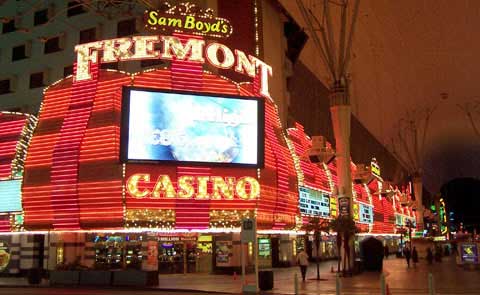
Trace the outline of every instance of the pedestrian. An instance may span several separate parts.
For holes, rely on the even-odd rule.
[[[385,244],[384,249],[384,255],[387,260],[389,255],[389,250],[388,245]]]
[[[308,262],[309,257],[305,251],[306,250],[302,250],[297,256],[297,262],[300,267],[302,278],[303,281],[305,281],[307,270],[307,266],[308,268],[309,260]]]
[[[444,248],[444,256],[449,256],[450,254],[450,249],[448,245],[445,245]]]
[[[415,246],[414,248],[413,246],[412,255],[411,254],[412,258],[413,266],[416,267],[416,265],[418,262],[418,254]]]
[[[442,248],[438,246],[437,246],[435,250],[435,255],[434,255],[436,263],[437,262],[441,262],[442,260]]]
[[[404,255],[407,262],[407,267],[411,266],[410,265],[411,252],[409,248],[407,247],[405,247],[404,250]]]
[[[426,256],[428,263],[428,264],[432,264],[433,262],[433,253],[430,247],[428,247],[427,250],[427,258]]]

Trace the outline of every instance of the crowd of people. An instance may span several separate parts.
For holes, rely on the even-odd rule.
[[[432,264],[434,262],[442,262],[442,256],[449,256],[451,251],[449,246],[445,245],[443,249],[440,245],[436,245],[433,252],[432,247],[427,247],[426,252],[426,259],[428,264]],[[403,256],[406,259],[407,267],[411,267],[410,266],[412,262],[414,268],[416,265],[419,261],[419,255],[417,250],[415,246],[411,249],[406,245],[401,251],[397,257]],[[389,252],[388,246],[384,245],[384,254],[385,258],[388,258]],[[456,247],[453,245],[453,251],[456,252]]]
[[[426,252],[426,259],[428,264],[432,264],[435,262],[439,263],[442,262],[442,256],[449,256],[451,252],[454,254],[457,252],[456,245],[452,245],[452,251],[451,251],[449,246],[445,245],[443,248],[439,245],[435,246],[433,251],[431,247],[427,247]],[[419,261],[419,255],[417,250],[414,245],[411,249],[408,245],[404,247],[399,249],[399,253],[397,253],[397,257],[404,257],[406,261],[408,269],[412,263],[414,269]],[[305,250],[301,250],[297,256],[296,261],[300,268],[302,279],[304,282],[306,278],[307,269],[309,262],[309,257]],[[388,259],[390,253],[389,249],[387,245],[385,245],[383,250],[385,259]]]

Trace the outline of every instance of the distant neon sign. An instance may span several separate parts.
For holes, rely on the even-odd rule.
[[[206,176],[182,176],[178,178],[178,183],[176,188],[168,175],[160,175],[154,183],[151,183],[151,175],[146,173],[138,173],[129,177],[126,183],[126,190],[131,197],[138,198],[149,198],[153,199],[168,198],[193,199],[223,199],[230,200],[236,197],[245,200],[249,200],[258,198],[260,193],[260,184],[254,177],[242,177],[238,179],[234,177]],[[153,185],[153,189],[149,188]]]
[[[206,45],[205,40],[192,38],[182,42],[179,38],[172,36],[150,35],[152,36],[137,36],[112,39],[76,45],[75,50],[77,54],[75,81],[82,81],[92,79],[91,68],[92,64],[105,63],[133,60],[152,59],[181,60],[204,64],[206,59],[210,65],[220,69],[233,69],[237,72],[248,76],[252,78],[256,77],[258,72],[260,85],[259,94],[265,97],[270,97],[268,85],[268,79],[272,74],[272,67],[254,56],[248,55],[240,50],[232,50],[224,44],[213,42]],[[162,50],[155,50],[155,44],[160,43]],[[100,52],[104,52],[102,58],[100,58]]]
[[[380,177],[381,173],[380,167],[376,159],[377,158],[373,158],[371,162],[371,173],[376,176],[379,177]]]

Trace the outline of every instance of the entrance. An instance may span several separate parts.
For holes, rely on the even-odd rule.
[[[159,237],[158,247],[159,273],[164,274],[193,273],[197,272],[197,243],[193,240],[187,240],[183,241],[178,237],[168,237],[168,241],[163,237]]]
[[[271,240],[272,258],[272,267],[278,267],[282,266],[280,262],[280,256],[279,258],[280,252],[280,239],[277,237],[272,237]]]

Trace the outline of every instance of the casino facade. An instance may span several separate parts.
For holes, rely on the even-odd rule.
[[[258,233],[257,248],[260,267],[276,267],[293,265],[297,251],[305,247],[312,254],[312,242],[304,238],[302,227],[313,215],[327,220],[338,217],[335,158],[320,162],[311,162],[312,139],[299,122],[285,130],[275,98],[269,91],[269,78],[274,76],[275,69],[250,53],[190,32],[173,32],[98,41],[77,46],[75,73],[46,87],[38,117],[6,112],[0,114],[0,212],[0,263],[5,273],[16,274],[35,267],[53,270],[76,264],[95,269],[122,269],[157,270],[161,273],[230,273],[240,269],[240,222],[246,218],[256,219]],[[376,162],[366,168],[351,162],[352,176],[364,171],[364,177],[353,184],[353,216],[362,233],[357,234],[356,244],[366,236],[377,236],[394,250],[399,243],[398,229],[410,221],[415,222],[409,185],[395,186],[382,180]],[[139,59],[163,60],[166,66],[134,73],[101,69],[101,63]],[[334,234],[326,234],[321,238],[320,257],[329,258],[337,257]],[[246,245],[249,265],[254,264],[253,243]]]

